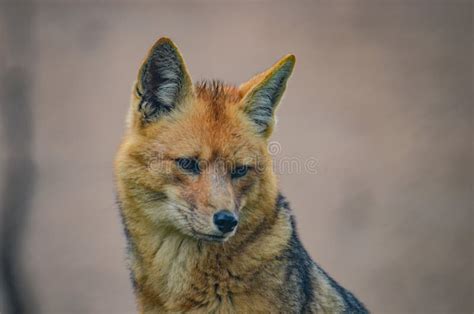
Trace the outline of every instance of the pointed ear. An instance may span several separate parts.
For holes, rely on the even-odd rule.
[[[185,101],[187,97],[193,96],[193,87],[192,82],[187,70],[183,59],[177,48],[171,40],[167,38],[160,38],[152,47],[139,71],[136,87],[136,93],[140,100],[138,108],[145,122],[152,121],[161,116],[171,111]]]
[[[269,137],[272,131],[275,119],[274,116],[275,110],[281,98],[286,87],[286,83],[293,70],[295,62],[295,55],[287,55],[266,71],[257,75],[249,81],[243,84],[239,87],[241,94],[244,95],[242,102],[244,111],[248,116],[254,125],[257,132],[265,137]]]

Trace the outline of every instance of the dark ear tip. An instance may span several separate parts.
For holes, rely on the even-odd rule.
[[[288,54],[286,57],[289,62],[294,63],[296,62],[296,58],[294,54]]]
[[[294,54],[289,54],[282,58],[282,64],[286,65],[287,63],[293,69],[296,62],[296,58]]]
[[[153,46],[151,50],[153,51],[154,50],[161,46],[166,45],[170,46],[175,49],[177,48],[176,46],[170,38],[166,37],[160,37]]]

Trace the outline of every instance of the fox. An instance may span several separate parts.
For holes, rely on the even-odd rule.
[[[139,313],[368,313],[367,309],[355,296],[332,279],[309,255],[298,236],[295,219],[288,202],[279,190],[268,147],[269,140],[275,125],[275,113],[295,64],[295,56],[291,54],[285,56],[272,66],[239,86],[206,80],[193,83],[182,56],[177,47],[169,38],[162,37],[152,46],[139,69],[137,78],[133,84],[129,110],[126,120],[126,130],[115,159],[115,177],[118,203],[127,241],[128,264]]]

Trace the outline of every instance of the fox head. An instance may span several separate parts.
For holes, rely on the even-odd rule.
[[[183,59],[177,48],[169,38],[161,38],[153,45],[139,70],[137,79],[132,90],[131,105],[127,121],[128,129],[116,159],[116,175],[120,202],[128,219],[145,222],[149,226],[180,233],[199,240],[222,242],[236,234],[252,232],[258,225],[272,217],[277,196],[276,179],[272,169],[272,161],[267,149],[267,143],[275,122],[275,110],[281,98],[295,63],[294,55],[287,55],[267,70],[238,87],[226,85],[215,81],[193,84]]]

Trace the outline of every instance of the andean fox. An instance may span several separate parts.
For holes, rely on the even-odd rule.
[[[128,243],[129,266],[140,313],[192,312],[201,313],[367,313],[366,307],[356,297],[337,283],[312,260],[298,238],[293,215],[285,198],[280,194],[267,145],[275,123],[275,112],[295,64],[295,56],[286,55],[270,68],[237,87],[217,81],[205,81],[194,84],[178,49],[169,38],[161,38],[152,46],[139,70],[137,79],[133,85],[125,135],[115,160],[115,170],[118,200]]]

